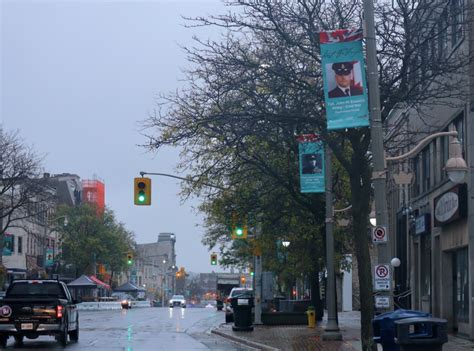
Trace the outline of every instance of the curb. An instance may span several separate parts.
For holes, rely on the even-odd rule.
[[[218,330],[219,329],[212,329],[211,332],[212,333],[217,335],[231,340],[235,342],[249,346],[258,350],[267,351],[281,351],[280,349],[271,347],[257,342],[252,341],[232,335],[223,332]]]

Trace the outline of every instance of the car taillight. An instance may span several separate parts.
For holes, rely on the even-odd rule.
[[[63,306],[59,305],[58,304],[56,311],[56,317],[58,318],[62,318],[63,316]]]

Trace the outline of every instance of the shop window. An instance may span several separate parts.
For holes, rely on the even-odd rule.
[[[454,282],[453,286],[454,288],[454,314],[457,321],[467,323],[469,322],[469,287],[468,270],[469,266],[468,255],[468,248],[463,248],[463,249],[456,251],[454,255],[453,269]]]

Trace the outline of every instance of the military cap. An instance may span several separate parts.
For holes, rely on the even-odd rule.
[[[341,62],[337,63],[333,63],[332,68],[338,76],[339,75],[349,75],[351,72],[353,68],[353,63],[351,62]]]

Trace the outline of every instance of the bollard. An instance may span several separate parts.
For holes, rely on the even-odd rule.
[[[306,312],[308,320],[308,327],[311,328],[315,328],[316,326],[316,317],[315,310],[313,306],[309,306],[307,311]]]

